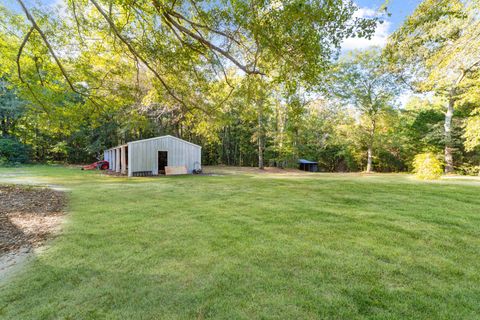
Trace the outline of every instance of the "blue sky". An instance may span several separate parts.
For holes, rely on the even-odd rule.
[[[406,17],[412,13],[421,1],[422,0],[390,0],[387,4],[388,12],[392,15],[387,18],[383,24],[379,24],[375,33],[371,40],[354,38],[345,40],[342,46],[343,51],[347,51],[353,49],[362,49],[373,45],[382,46],[385,44],[389,35],[401,26]],[[356,0],[359,9],[355,15],[359,17],[370,17],[375,16],[377,10],[384,4],[385,0]]]
[[[389,20],[391,24],[392,31],[396,30],[402,23],[404,19],[414,11],[414,9],[422,2],[419,0],[390,0],[388,4],[388,11],[392,14]],[[381,6],[385,2],[380,0],[358,0],[354,1],[361,7],[365,7],[368,8],[375,9]]]

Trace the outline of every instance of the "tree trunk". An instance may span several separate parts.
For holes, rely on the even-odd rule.
[[[2,117],[1,122],[1,134],[0,136],[5,137],[7,136],[7,122],[5,118],[6,117]]]
[[[376,120],[374,119],[372,119],[372,125],[370,133],[370,139],[367,152],[367,167],[366,172],[368,173],[372,172],[372,165],[373,151],[373,147],[375,135],[376,127]]]
[[[251,89],[256,89],[251,93],[255,93],[255,97],[253,101],[257,109],[257,133],[256,131],[257,136],[258,158],[258,168],[264,170],[264,156],[265,138],[264,115],[264,101],[265,103],[264,90],[265,90],[264,86],[265,84],[260,77],[257,81],[253,77],[252,83],[255,87]]]
[[[454,172],[453,159],[452,150],[453,152],[452,133],[452,121],[454,110],[454,102],[453,97],[450,97],[448,102],[447,111],[445,114],[444,132],[445,140],[445,148],[444,152],[445,162],[445,172],[446,174]]]
[[[367,153],[367,167],[366,172],[368,173],[372,172],[372,148],[371,144],[368,148]]]
[[[263,150],[263,149],[261,145],[260,138],[259,138],[258,155],[258,165],[259,169],[263,170],[264,168]]]
[[[264,170],[263,146],[263,118],[263,107],[260,101],[260,104],[258,110],[258,161],[258,168]]]

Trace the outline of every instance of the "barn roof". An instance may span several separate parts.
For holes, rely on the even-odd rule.
[[[300,164],[318,164],[318,162],[311,161],[304,159],[299,159],[298,162]]]
[[[200,146],[185,140],[169,135],[164,135],[166,136],[161,136],[145,139],[132,141],[127,143],[128,144],[121,145],[114,147],[110,148],[104,151],[107,151],[118,148],[123,146],[127,146],[129,144],[145,142],[153,140],[168,138],[172,139],[191,145],[200,148],[202,147]]]
[[[185,143],[201,148],[201,146],[195,144],[185,140],[170,135],[166,135],[164,136],[160,136],[147,139],[133,141],[129,142],[129,144],[133,143],[137,143],[149,141],[158,139],[169,138]]]

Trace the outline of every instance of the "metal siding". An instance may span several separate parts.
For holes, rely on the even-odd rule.
[[[197,161],[201,168],[201,147],[171,136],[160,137],[128,143],[128,175],[132,176],[135,171],[152,171],[153,174],[158,174],[158,151],[168,151],[168,165],[173,166],[180,166],[185,165],[190,174],[193,170]],[[107,150],[105,154],[112,166],[114,171],[116,168],[117,156],[114,148],[113,150]]]
[[[111,150],[112,154],[112,163],[111,170],[115,171],[116,163],[116,157],[115,150]]]
[[[114,154],[113,150],[110,150],[110,169],[113,170],[114,166]]]
[[[115,151],[115,172],[120,172],[121,167],[120,162],[120,148],[116,148]]]
[[[129,143],[129,165],[131,168],[131,174],[136,171],[151,171],[155,174],[158,174],[158,151],[168,151],[168,165],[173,166],[180,166],[185,165],[189,173],[191,173],[195,167],[195,162],[198,162],[201,166],[201,147],[193,145],[187,142],[167,136],[154,139]]]
[[[128,143],[128,152],[127,150],[128,156],[128,166],[127,164],[128,171],[128,175],[129,177],[133,175],[132,166],[132,161],[131,163],[132,155],[132,151],[131,149],[132,147],[130,143]]]

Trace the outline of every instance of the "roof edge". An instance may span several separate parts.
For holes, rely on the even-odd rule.
[[[132,141],[127,143],[129,144],[128,145],[137,143],[149,141],[166,138],[172,138],[179,141],[186,143],[199,148],[203,148],[202,147],[198,145],[188,141],[182,139],[171,135],[166,135],[162,136],[145,139]]]

